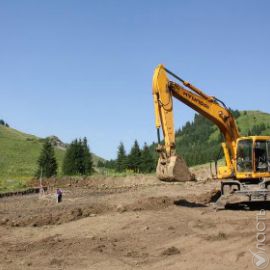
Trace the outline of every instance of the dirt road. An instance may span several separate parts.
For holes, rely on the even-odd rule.
[[[256,251],[257,215],[262,205],[251,211],[239,208],[220,211],[216,212],[211,206],[211,191],[217,187],[217,183],[209,181],[174,184],[158,182],[154,176],[140,176],[127,178],[93,179],[63,188],[64,194],[62,203],[56,204],[53,194],[45,196],[41,198],[37,195],[30,195],[22,197],[4,198],[0,200],[0,237],[1,241],[0,252],[0,270],[21,269],[108,269],[112,270],[131,269],[198,269],[202,270],[221,269],[256,269],[252,262],[252,256],[249,249]],[[270,235],[269,212],[266,210],[266,238],[265,243],[269,254]]]

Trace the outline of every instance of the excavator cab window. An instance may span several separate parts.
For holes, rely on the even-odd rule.
[[[241,140],[238,142],[237,153],[237,170],[240,172],[252,172],[252,151],[253,141],[249,139],[245,139],[247,140]]]
[[[255,150],[254,148],[255,156],[255,168],[257,172],[266,172],[270,171],[270,152],[269,154],[270,146],[270,141],[262,140],[257,140],[255,143]]]

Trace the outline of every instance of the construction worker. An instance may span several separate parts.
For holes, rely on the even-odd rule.
[[[57,199],[57,203],[60,203],[62,200],[62,193],[61,189],[57,188],[56,193]]]

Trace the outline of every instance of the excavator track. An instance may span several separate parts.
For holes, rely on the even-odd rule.
[[[270,181],[266,180],[262,181],[257,184],[248,184],[235,180],[223,180],[221,183],[221,197],[217,200],[216,205],[216,209],[224,209],[228,205],[244,203],[260,202],[264,202],[270,205]]]

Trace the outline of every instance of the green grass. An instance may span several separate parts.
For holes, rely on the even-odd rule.
[[[0,189],[14,189],[14,187],[24,187],[26,181],[33,177],[37,169],[37,162],[43,142],[43,139],[17,131],[17,130],[3,126],[0,126]],[[61,173],[61,166],[65,151],[56,148],[55,152],[59,167],[59,173]]]
[[[240,128],[240,131],[241,135],[245,136],[248,135],[248,130],[252,128],[253,126],[262,124],[263,122],[266,126],[269,125],[270,125],[270,114],[261,112],[259,111],[243,111],[245,112],[241,112],[241,116],[237,119],[237,123]],[[265,130],[263,135],[270,135],[270,129],[266,129],[268,130]]]
[[[44,139],[42,139],[32,135],[26,134],[17,130],[0,125],[0,191],[10,190],[24,188],[28,180],[33,177],[37,169],[37,160],[40,154]],[[56,147],[55,149],[55,153],[58,165],[58,176],[62,173],[61,169],[65,151],[64,149],[60,149]],[[94,164],[100,158],[93,154],[93,158]]]
[[[240,117],[237,118],[237,125],[240,130],[241,137],[242,136],[247,136],[250,128],[251,130],[253,126],[262,124],[263,122],[266,126],[269,125],[270,127],[270,114],[258,111],[243,111],[239,112],[241,113]],[[217,140],[218,136],[219,136],[219,132],[218,128],[216,128],[209,138],[209,142]],[[270,128],[269,128],[264,131],[262,135],[270,135]]]
[[[146,174],[148,175],[152,175],[156,174],[154,172],[150,173],[145,173],[135,172],[132,170],[127,170],[123,172],[117,172],[117,171],[113,169],[103,168],[98,168],[97,167],[95,175],[100,175],[108,177],[123,177],[139,175]]]

